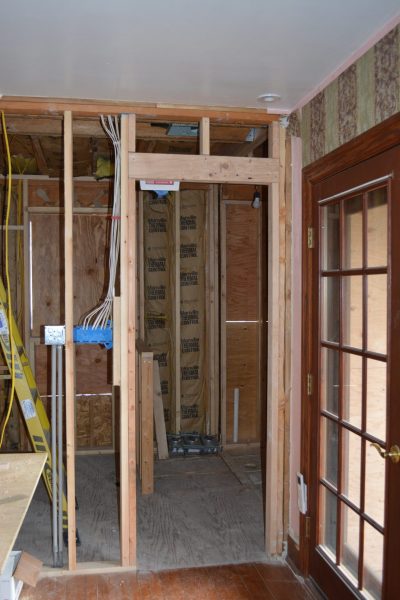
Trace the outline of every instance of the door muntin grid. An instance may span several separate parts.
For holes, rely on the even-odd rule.
[[[319,353],[320,391],[319,491],[317,541],[319,551],[348,582],[361,597],[381,598],[385,522],[384,507],[386,470],[385,464],[370,444],[374,442],[386,446],[387,337],[388,267],[388,211],[389,195],[386,185],[336,199],[319,207],[320,247],[320,349]]]

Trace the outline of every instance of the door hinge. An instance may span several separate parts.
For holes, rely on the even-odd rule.
[[[307,244],[309,249],[315,248],[314,247],[314,228],[312,227],[308,227],[307,238]]]
[[[310,516],[306,516],[305,519],[305,538],[308,539],[310,538],[311,528],[311,518]]]
[[[312,395],[313,391],[313,375],[310,373],[308,373],[307,376],[307,395],[310,396]]]

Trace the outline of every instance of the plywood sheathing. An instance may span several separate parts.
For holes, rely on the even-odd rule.
[[[260,318],[259,293],[260,280],[259,273],[259,258],[261,251],[259,233],[261,218],[261,210],[252,208],[251,202],[246,199],[253,196],[255,187],[248,187],[245,196],[240,200],[224,200],[226,219],[226,283],[227,287],[226,302],[226,369],[227,443],[231,442],[233,433],[233,395],[235,387],[240,389],[239,416],[239,442],[253,442],[260,441],[260,394],[258,374],[261,367],[259,348],[259,322]],[[223,198],[230,195],[223,186]]]
[[[35,490],[47,457],[46,452],[36,454],[1,454],[0,459],[0,477],[1,481],[0,496],[0,526],[1,530],[0,543],[0,574],[2,573],[19,531]]]
[[[28,222],[31,221],[32,283],[32,331],[30,327],[29,309],[26,317],[28,325],[25,331],[27,346],[34,349],[32,357],[39,391],[42,396],[50,394],[50,357],[48,348],[41,344],[41,329],[44,324],[64,323],[65,316],[63,291],[64,285],[64,266],[62,262],[63,198],[59,181],[33,180],[23,180],[27,195],[26,228],[29,234]],[[109,227],[108,215],[111,191],[109,182],[80,181],[74,183],[74,213],[73,217],[74,237],[74,257],[73,274],[75,283],[74,302],[74,324],[79,323],[84,315],[95,306],[104,295],[108,278],[107,232]],[[80,451],[93,450],[98,447],[104,450],[113,448],[113,421],[114,407],[111,383],[111,353],[102,347],[90,345],[76,345],[75,350],[76,406],[79,419],[77,430],[77,447]],[[29,294],[29,279],[24,283]],[[30,263],[28,254],[26,264]],[[28,267],[25,274],[30,275]]]

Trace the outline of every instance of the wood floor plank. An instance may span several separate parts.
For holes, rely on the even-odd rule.
[[[276,600],[311,600],[311,597],[305,587],[305,586],[295,581],[269,580],[266,585],[270,592],[272,592],[273,596]]]
[[[24,586],[20,600],[229,600],[311,600],[312,597],[303,584],[298,581],[286,567],[279,565],[253,564],[241,564],[206,567],[155,572],[151,571],[141,571],[133,573],[63,576],[58,578],[45,578],[39,581],[36,588]]]
[[[255,565],[249,565],[234,565],[232,568],[241,578],[249,593],[252,600],[275,600],[272,594],[267,588],[263,578],[261,576]]]
[[[66,589],[66,578],[42,578],[35,587],[24,585],[20,596],[20,600],[67,600]]]
[[[120,578],[120,583],[119,581],[120,589],[120,600],[134,600],[139,599],[139,586],[137,580],[137,573],[124,573]]]
[[[217,597],[221,600],[252,600],[252,597],[243,582],[240,576],[235,573],[229,566],[223,566],[219,567],[210,567],[211,576],[216,589]]]
[[[85,580],[85,592],[86,594],[85,599],[88,600],[97,600],[98,595],[97,592],[97,577],[94,575],[93,575],[82,576]]]
[[[65,576],[65,582],[66,598],[86,598],[87,581],[87,577],[83,576],[82,577],[72,576]]]
[[[139,572],[137,577],[138,585],[139,596],[140,600],[166,600],[161,584],[158,574],[153,572]]]
[[[262,578],[266,581],[290,581],[294,582],[297,581],[295,576],[288,566],[284,565],[275,565],[258,563],[256,567]]]

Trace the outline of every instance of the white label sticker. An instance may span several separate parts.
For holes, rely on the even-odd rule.
[[[31,399],[21,400],[21,405],[24,416],[26,420],[34,418],[36,415],[36,410],[34,405]]]
[[[8,322],[5,312],[2,310],[0,310],[0,335],[9,335]]]

